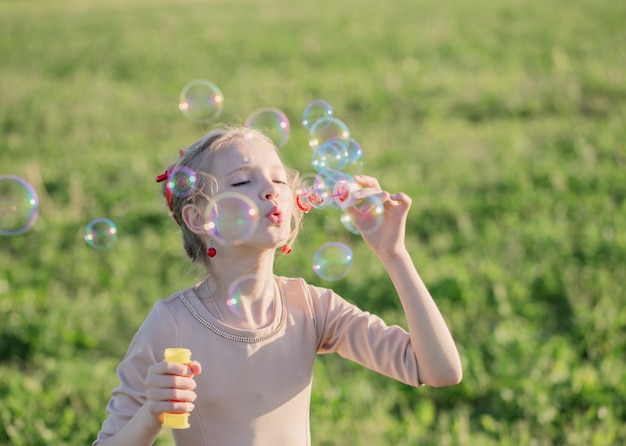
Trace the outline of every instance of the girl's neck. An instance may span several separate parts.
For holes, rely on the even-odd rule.
[[[272,323],[279,304],[278,294],[273,276],[273,251],[269,257],[252,260],[244,257],[235,262],[225,256],[221,258],[217,256],[211,260],[211,268],[204,284],[198,287],[199,294],[203,297],[213,300],[207,306],[222,322],[235,328],[246,329],[256,329],[264,327]]]
[[[274,251],[267,250],[257,255],[246,255],[240,252],[231,253],[225,250],[218,250],[217,255],[211,259],[208,275],[213,279],[214,285],[218,291],[222,291],[226,292],[228,288],[234,281],[243,276],[253,275],[260,279],[265,278],[269,278],[273,276],[274,258]]]

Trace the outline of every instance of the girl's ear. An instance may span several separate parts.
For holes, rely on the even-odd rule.
[[[204,219],[203,212],[199,209],[197,205],[193,204],[186,204],[182,209],[181,213],[183,220],[185,224],[193,233],[201,235],[206,234],[206,230],[204,228]]]

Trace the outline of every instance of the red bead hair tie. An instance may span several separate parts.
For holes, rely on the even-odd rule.
[[[161,182],[166,181],[165,190],[165,195],[169,210],[176,223],[180,226],[180,223],[173,211],[172,204],[172,192],[170,183],[168,180],[171,173],[175,166],[173,163],[163,174],[158,175],[156,178],[156,182]],[[185,151],[181,150],[179,152],[181,158],[183,155]]]

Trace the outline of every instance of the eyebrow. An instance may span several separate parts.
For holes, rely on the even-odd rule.
[[[237,173],[242,172],[246,173],[253,169],[249,164],[243,164],[239,166],[227,172],[226,172],[225,176],[230,176]],[[278,172],[283,173],[287,173],[287,169],[284,165],[278,164],[274,164],[270,169],[272,173]]]
[[[226,172],[225,176],[229,176],[236,173],[241,172],[241,171],[246,172],[250,170],[250,166],[248,165],[241,165],[237,167],[227,172]]]

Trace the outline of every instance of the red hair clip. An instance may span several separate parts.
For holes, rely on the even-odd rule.
[[[166,181],[165,190],[165,195],[169,210],[174,219],[180,227],[180,223],[177,218],[174,214],[172,206],[172,194],[171,185],[168,180],[171,173],[175,165],[171,165],[165,172],[161,174],[156,177],[156,182],[161,182]],[[179,152],[181,158],[183,155],[185,151],[181,150]]]

